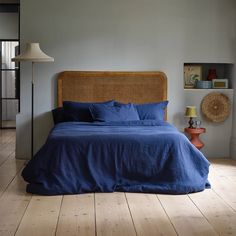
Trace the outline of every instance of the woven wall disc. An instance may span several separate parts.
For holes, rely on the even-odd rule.
[[[211,93],[210,93],[203,98],[201,105],[201,110],[203,114],[209,121],[216,122],[222,122],[226,120],[230,114],[231,106],[229,98],[225,95],[219,92],[213,92]]]

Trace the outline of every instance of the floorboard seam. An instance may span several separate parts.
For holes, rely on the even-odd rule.
[[[228,206],[235,212],[236,212],[236,209],[234,209],[221,195],[216,191],[218,190],[215,190],[213,186],[211,187],[212,191],[214,191],[217,196],[221,199],[222,199],[224,203]],[[218,177],[216,174],[216,172],[217,171],[213,170],[214,174]]]
[[[96,195],[94,192],[94,217],[95,231],[95,236],[97,236],[97,223],[96,210]]]
[[[128,201],[125,191],[124,193],[125,197],[128,208],[132,221],[134,229],[135,230],[136,236],[138,236],[138,235],[135,225],[133,217],[131,211]]]
[[[21,167],[19,169],[15,174],[11,180],[10,181],[5,188],[1,194],[0,192],[0,200],[1,198],[5,192],[6,192],[8,188],[17,176],[22,170],[24,165],[24,162]]]
[[[64,200],[64,195],[62,195],[62,197],[60,205],[59,213],[58,214],[56,226],[54,235],[56,236],[57,235],[57,231],[59,223],[61,210],[62,209],[62,205]]]
[[[179,234],[172,221],[165,209],[161,201],[158,196],[158,194],[156,194],[156,197],[160,204],[165,213],[171,224],[173,228],[176,233],[177,236],[179,236]]]
[[[187,195],[190,200],[195,206],[206,220],[212,227],[213,229],[216,233],[216,234],[220,235],[220,234],[214,227],[210,222],[206,216],[205,215],[195,203],[189,195],[190,194]]]
[[[2,160],[4,161],[0,163],[0,167],[12,156],[15,151],[13,150],[10,154],[8,154],[5,160]]]
[[[32,199],[32,195],[31,193],[31,197],[23,213],[21,218],[20,219],[18,226],[16,228],[14,235],[15,236],[20,226],[22,221],[25,214]]]
[[[236,211],[224,198],[218,193],[217,192],[214,188],[212,188],[212,192],[213,190],[217,196],[222,200],[223,200],[224,203],[228,206],[235,212],[236,212]]]

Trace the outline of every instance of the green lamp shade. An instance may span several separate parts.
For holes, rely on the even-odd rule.
[[[196,107],[194,106],[188,106],[186,107],[185,116],[188,117],[197,117]]]

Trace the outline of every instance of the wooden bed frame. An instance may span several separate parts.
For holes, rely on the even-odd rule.
[[[59,74],[58,81],[58,107],[61,107],[64,101],[98,102],[101,102],[114,99],[121,102],[127,103],[129,102],[142,104],[143,103],[158,102],[167,100],[167,76],[162,72],[120,72],[98,71],[64,71]]]

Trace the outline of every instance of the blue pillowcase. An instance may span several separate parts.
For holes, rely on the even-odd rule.
[[[122,104],[114,106],[110,106],[106,104],[94,104],[90,106],[90,111],[92,116],[94,120],[103,122],[114,121],[131,121],[140,120],[136,109],[133,104]]]
[[[105,104],[109,106],[113,106],[114,105],[114,101],[112,100],[113,101],[109,101],[101,103],[86,103],[69,101],[65,101],[63,102],[63,106],[65,113],[65,117],[66,121],[73,121],[88,122],[92,122],[93,120],[89,108],[92,104]]]
[[[64,108],[63,107],[59,107],[54,109],[53,108],[52,113],[54,124],[58,124],[59,123],[64,122],[66,121],[64,112]]]
[[[67,101],[63,101],[63,107],[57,108],[52,111],[54,123],[55,124],[62,122],[71,121],[92,122],[93,120],[100,121],[113,121],[148,120],[165,120],[165,110],[168,104],[168,101],[158,102],[159,103],[136,104],[137,105],[131,104],[125,104],[113,101],[109,101],[101,103],[87,103]],[[100,105],[100,109],[96,108]]]
[[[148,120],[146,119],[153,120],[159,120],[164,121],[165,119],[165,110],[168,104],[168,101],[164,101],[162,102],[155,103],[139,104],[135,105],[136,108],[138,112],[141,121],[142,120]]]

